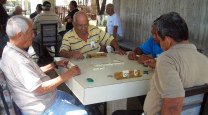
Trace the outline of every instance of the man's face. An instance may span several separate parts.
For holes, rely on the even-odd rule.
[[[72,10],[76,9],[75,8],[71,2],[69,5],[69,9]]]
[[[87,17],[81,16],[79,16],[76,21],[75,23],[74,21],[74,28],[77,34],[80,35],[87,35],[88,33],[88,29],[89,23]]]
[[[36,8],[36,12],[39,14],[41,11],[37,6]]]
[[[151,31],[153,38],[153,40],[157,43],[158,43],[159,45],[160,41],[158,37],[159,37],[157,30],[157,28],[153,26],[152,27]]]
[[[112,15],[113,13],[112,6],[108,5],[106,7],[106,12],[108,15]]]
[[[106,12],[109,16],[110,11],[108,6],[106,6]]]
[[[34,33],[32,27],[32,21],[31,23],[30,21],[28,30],[24,33],[22,33],[22,35],[21,39],[23,40],[24,44],[24,48],[27,48],[32,45],[32,42],[34,37]]]

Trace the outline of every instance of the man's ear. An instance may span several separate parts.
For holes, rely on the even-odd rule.
[[[168,36],[165,36],[165,41],[169,44],[171,44],[172,40],[172,38]]]
[[[72,22],[73,26],[74,28],[75,26],[76,25],[74,21]]]

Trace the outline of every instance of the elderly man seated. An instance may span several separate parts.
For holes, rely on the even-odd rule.
[[[115,39],[109,34],[101,30],[94,26],[90,25],[89,26],[89,22],[86,13],[80,11],[74,14],[73,25],[74,27],[72,31],[67,32],[64,36],[62,43],[62,45],[60,51],[60,56],[64,56],[62,57],[81,59],[85,56],[82,55],[86,54],[100,51],[101,45],[106,46],[106,45],[110,45],[114,48],[117,53],[121,54],[125,54],[125,52],[124,51],[120,49]]]
[[[189,38],[187,25],[185,21],[178,13],[174,12],[170,12],[159,17],[156,21],[156,25],[159,41],[161,47],[165,52],[160,55],[157,60],[156,64],[156,68],[154,76],[152,78],[150,90],[147,95],[144,106],[144,112],[148,115],[154,115],[158,114],[165,115],[169,115],[173,114],[176,115],[180,115],[182,110],[184,95],[185,97],[185,92],[184,88],[187,88],[195,86],[203,85],[208,83],[207,74],[208,62],[208,58],[204,55],[197,51],[196,46],[188,41]]]
[[[158,35],[156,25],[155,27],[156,22],[154,21],[152,25],[151,30],[152,35],[142,44],[133,51],[132,51],[128,54],[128,58],[131,60],[137,60],[139,63],[144,64],[153,68],[155,68],[156,60],[153,58],[157,58],[159,54],[160,55],[163,51],[164,50],[160,47]]]
[[[32,21],[26,17],[20,16],[13,16],[8,20],[6,28],[7,35],[9,36],[9,41],[3,50],[1,68],[4,73],[6,77],[6,80],[10,87],[13,99],[24,115],[50,115],[48,114],[55,115],[64,115],[68,114],[73,115],[87,115],[86,111],[72,104],[74,100],[70,95],[64,92],[58,90],[55,88],[62,83],[72,78],[72,77],[80,74],[80,70],[78,66],[74,66],[63,74],[57,77],[52,79],[43,72],[24,49],[30,46],[32,42],[34,36],[32,26]],[[64,62],[60,64],[65,67],[67,63]]]

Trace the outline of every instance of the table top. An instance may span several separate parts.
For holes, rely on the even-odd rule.
[[[109,53],[108,52],[107,57],[97,58],[91,58],[80,60],[70,59],[70,62],[74,64],[79,66],[81,70],[81,74],[65,82],[65,83],[69,88],[82,103],[82,104],[87,105],[97,103],[110,101],[132,97],[143,95],[144,95],[148,92],[149,88],[149,79],[150,79],[152,75],[154,70],[144,66],[133,60],[129,60],[126,55],[121,55]],[[135,69],[139,69],[143,72],[144,71],[148,71],[148,74],[144,74],[140,77],[130,78],[126,79],[116,80],[113,76],[115,72],[121,72],[124,70],[133,70]],[[61,68],[61,67],[56,71],[60,74],[66,71],[68,70],[65,68]],[[92,78],[93,82],[89,82],[88,78]]]
[[[153,71],[153,70],[149,68],[144,66],[133,60],[129,60],[127,57],[127,55],[121,55],[110,53],[109,54],[108,52],[107,57],[95,58],[91,58],[80,60],[70,59],[70,61],[74,64],[79,66],[81,70],[81,74],[75,77],[73,77],[73,79],[79,82],[84,88],[88,88],[101,86],[110,85],[122,83],[129,82],[137,80],[146,80],[151,78]],[[141,77],[131,78],[119,80],[117,80],[113,77],[115,72],[121,72],[124,70],[133,70],[135,69],[139,69],[143,72],[144,71],[149,71],[149,74],[143,74],[143,76]],[[89,82],[88,83],[87,78],[89,78],[93,79],[93,82]],[[67,69],[62,68],[63,70],[66,71]]]

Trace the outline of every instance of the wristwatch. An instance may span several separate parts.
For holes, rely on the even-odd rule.
[[[58,68],[58,66],[55,61],[53,63],[55,68]]]

